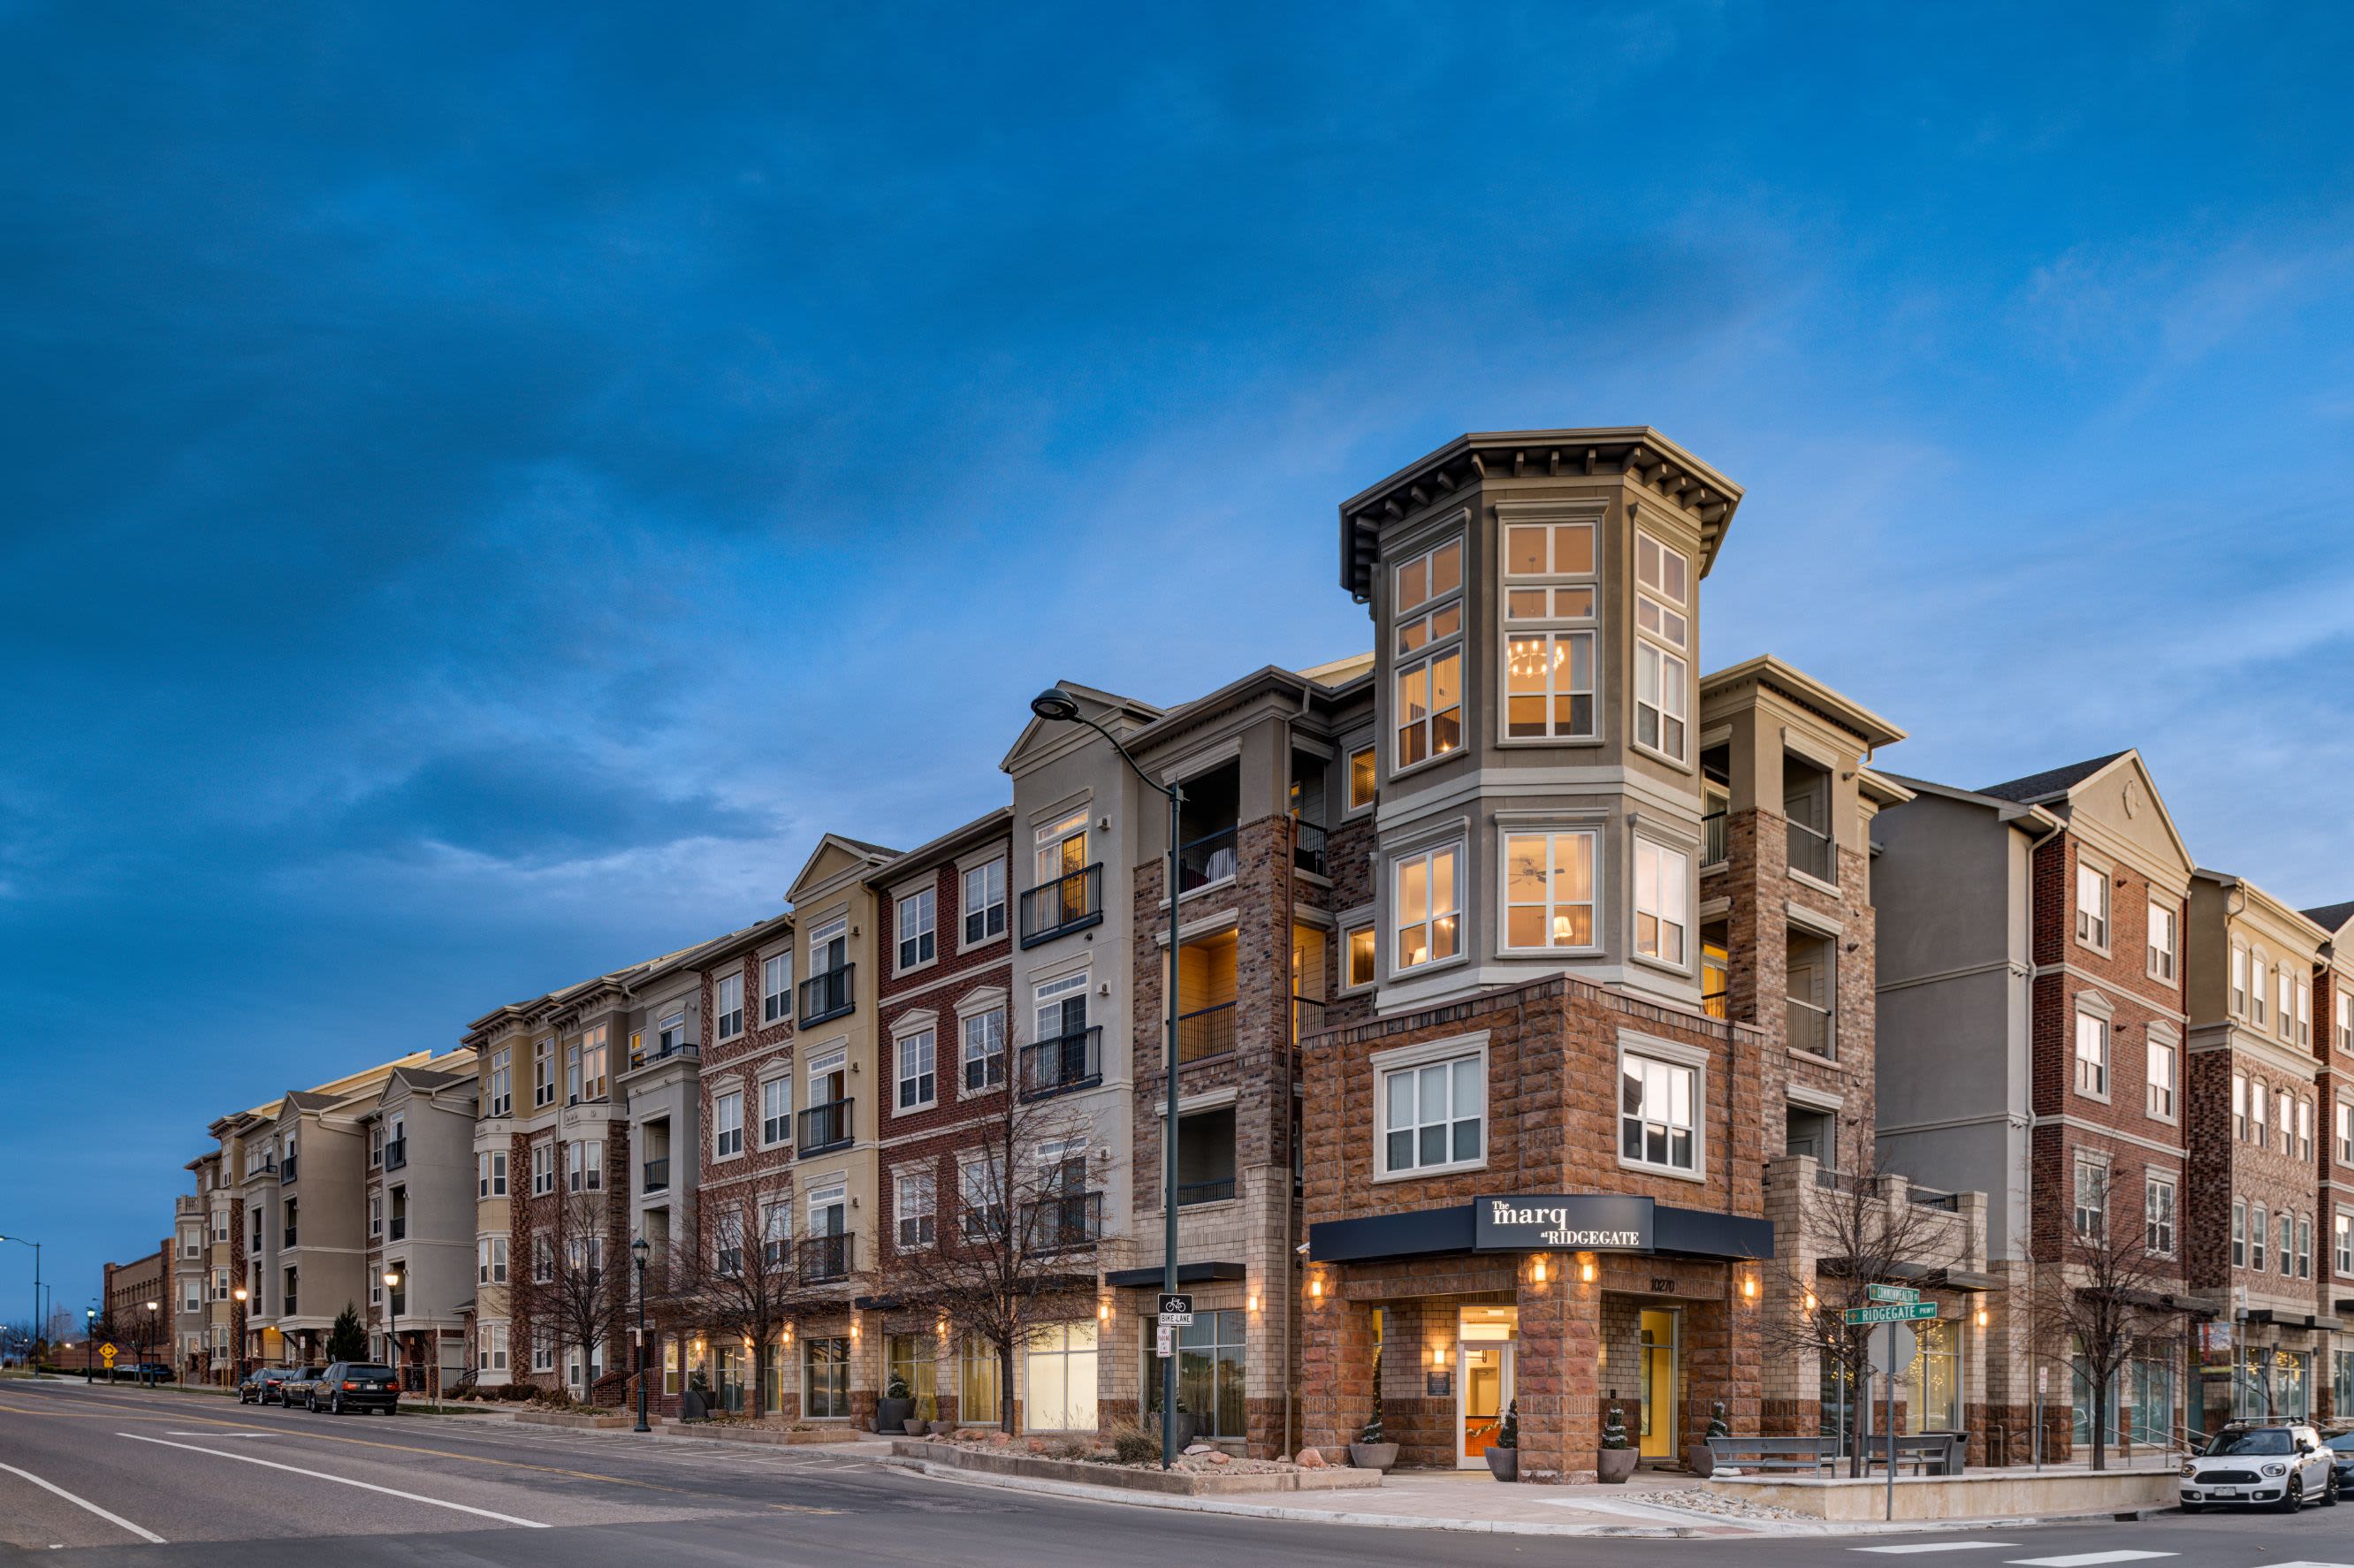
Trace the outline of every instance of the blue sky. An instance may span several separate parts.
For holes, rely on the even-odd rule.
[[[1267,662],[1306,665],[1367,643],[1333,562],[1337,500],[1466,429],[1653,423],[1748,487],[1709,593],[1707,662],[1776,651],[1912,729],[1887,765],[1970,785],[2137,744],[2197,853],[2306,905],[2354,896],[2354,16],[2339,5],[1019,7],[120,5],[0,2],[0,1230],[41,1235],[69,1305],[94,1292],[100,1262],[154,1245],[209,1117],[457,1033],[488,1007],[767,915],[820,830],[912,843],[1003,798],[996,766],[1033,690],[1058,675],[1170,701]],[[0,1318],[28,1310],[27,1253],[0,1247]]]

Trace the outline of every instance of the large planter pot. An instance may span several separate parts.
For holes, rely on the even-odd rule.
[[[1518,1448],[1490,1446],[1484,1451],[1484,1457],[1493,1478],[1501,1482],[1516,1482],[1518,1478]]]
[[[951,1435],[956,1429],[956,1422],[936,1420],[928,1423],[928,1429],[931,1435],[944,1436]]]
[[[914,1409],[914,1402],[910,1399],[896,1399],[885,1397],[877,1400],[875,1430],[880,1433],[902,1432]]]
[[[1685,1446],[1682,1456],[1685,1467],[1697,1478],[1707,1478],[1712,1475],[1714,1464],[1713,1451],[1704,1443]]]
[[[1374,1444],[1352,1443],[1347,1446],[1353,1467],[1386,1472],[1394,1467],[1401,1446],[1393,1441]]]
[[[1640,1452],[1632,1446],[1623,1449],[1602,1449],[1597,1451],[1597,1479],[1604,1484],[1624,1484],[1634,1472]]]
[[[926,1435],[935,1424],[928,1423],[923,1420],[912,1417],[904,1422],[904,1429],[907,1435],[912,1436],[921,1436]]]

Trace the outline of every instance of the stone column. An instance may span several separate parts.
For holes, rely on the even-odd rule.
[[[1600,1270],[1592,1254],[1530,1254],[1518,1260],[1517,1292],[1519,1317],[1514,1393],[1519,1406],[1520,1474],[1523,1482],[1575,1483],[1594,1481],[1600,1420],[1596,1378],[1600,1344]],[[1546,1277],[1534,1277],[1541,1266]]]
[[[1341,1299],[1338,1294],[1341,1277],[1339,1270],[1311,1264],[1303,1272],[1299,1307],[1299,1420],[1302,1446],[1320,1448],[1330,1461],[1343,1462],[1347,1445],[1365,1421],[1372,1401],[1374,1345],[1371,1305]]]

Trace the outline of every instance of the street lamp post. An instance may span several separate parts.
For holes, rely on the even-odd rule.
[[[42,1315],[41,1245],[19,1236],[0,1234],[0,1240],[10,1241],[29,1246],[35,1254],[34,1280],[35,1314],[32,1325],[36,1340],[41,1336],[45,1329]]]
[[[638,1332],[637,1355],[637,1404],[635,1433],[649,1433],[647,1387],[649,1360],[646,1335],[645,1300],[645,1278],[650,1245],[642,1234],[631,1243],[630,1248],[636,1273]]]
[[[245,1304],[249,1298],[248,1288],[239,1285],[232,1290],[233,1308],[233,1335],[234,1342],[232,1387],[242,1383],[245,1339]]]
[[[87,1386],[94,1383],[94,1363],[97,1309],[94,1306],[85,1310],[85,1382]]]
[[[394,1383],[397,1391],[405,1387],[399,1365],[397,1323],[397,1293],[402,1276],[396,1270],[387,1270],[382,1277],[387,1289],[386,1299],[387,1324],[387,1359],[394,1374]]]
[[[1177,1127],[1180,999],[1179,839],[1183,795],[1179,783],[1157,784],[1111,731],[1084,715],[1076,697],[1058,686],[1046,689],[1031,701],[1032,713],[1044,721],[1082,723],[1103,736],[1147,788],[1167,798],[1169,835],[1163,891],[1169,911],[1169,956],[1165,991],[1163,1173],[1164,1235],[1163,1293],[1175,1293],[1178,1283],[1178,1192]],[[1172,1468],[1175,1456],[1177,1360],[1173,1353],[1161,1358],[1161,1457],[1164,1470]]]
[[[143,1327],[140,1380],[143,1386],[153,1386],[154,1381],[151,1370],[157,1314],[159,1308],[158,1301],[149,1300],[143,1304],[146,1315]]]

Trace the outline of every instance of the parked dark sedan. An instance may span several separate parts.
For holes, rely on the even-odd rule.
[[[2354,1430],[2327,1438],[2324,1446],[2329,1451],[2336,1475],[2338,1491],[2342,1497],[2354,1498]]]
[[[284,1375],[276,1386],[277,1403],[289,1409],[307,1403],[308,1396],[327,1370],[322,1365],[293,1369],[281,1369]]]
[[[336,1414],[374,1410],[388,1414],[397,1414],[398,1389],[392,1368],[382,1364],[341,1362],[330,1364],[306,1393],[307,1408],[315,1411],[323,1409]]]
[[[238,1396],[240,1404],[267,1404],[278,1397],[281,1385],[292,1375],[294,1369],[280,1367],[258,1368],[248,1372],[239,1384]]]

